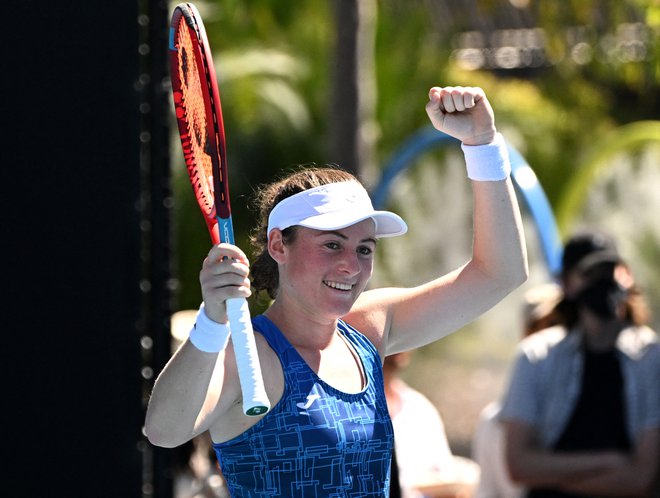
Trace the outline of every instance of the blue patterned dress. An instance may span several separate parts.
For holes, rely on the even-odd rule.
[[[385,399],[381,361],[377,351],[367,338],[340,320],[338,330],[352,346],[359,357],[367,380],[365,389],[358,393],[344,393],[325,383],[308,365],[275,325],[263,315],[253,319],[254,330],[262,333],[281,361],[284,372],[284,391],[281,399],[262,420],[237,437],[225,442],[213,445],[232,497],[306,497],[346,498],[388,497],[389,491],[390,467],[393,445],[393,431]]]

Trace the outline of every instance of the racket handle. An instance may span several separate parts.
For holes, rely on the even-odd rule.
[[[237,368],[243,396],[243,410],[246,415],[255,416],[266,413],[270,408],[270,403],[266,394],[254,336],[248,304],[245,298],[233,298],[226,301],[227,311],[233,345],[235,353]]]

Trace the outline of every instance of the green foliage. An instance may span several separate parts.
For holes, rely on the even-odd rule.
[[[617,165],[610,159],[626,150],[634,150],[642,144],[649,142],[660,143],[660,121],[638,121],[620,127],[603,137],[590,147],[589,154],[584,160],[578,172],[574,175],[573,180],[564,190],[564,194],[561,198],[556,213],[558,224],[564,231],[569,233],[574,227],[575,220],[581,211],[589,192],[604,169]]]
[[[496,111],[498,128],[519,148],[535,171],[555,208],[577,177],[593,144],[622,126],[638,121],[656,119],[660,101],[659,37],[660,7],[652,0],[574,0],[562,2],[531,2],[523,14],[544,31],[547,64],[527,70],[466,71],[456,56],[458,34],[485,26],[516,27],[513,20],[502,19],[502,1],[477,1],[478,13],[458,8],[447,10],[445,3],[416,0],[381,0],[378,4],[375,55],[377,91],[378,155],[382,165],[407,136],[428,123],[424,109],[428,89],[434,85],[476,85],[484,87]],[[300,163],[326,163],[328,124],[333,118],[330,100],[336,26],[331,1],[297,2],[290,0],[208,0],[197,2],[210,37],[219,76],[228,142],[231,187],[237,237],[243,247],[255,219],[248,202],[255,187]],[[184,175],[176,173],[176,230],[182,306],[196,306],[197,271],[209,243],[187,184]],[[173,169],[182,168],[177,136],[173,136]]]

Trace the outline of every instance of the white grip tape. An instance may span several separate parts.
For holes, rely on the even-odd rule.
[[[231,332],[232,341],[235,353],[238,373],[243,396],[243,409],[245,414],[253,416],[264,414],[270,409],[270,403],[266,394],[254,336],[248,304],[245,298],[233,298],[226,301],[227,311]]]

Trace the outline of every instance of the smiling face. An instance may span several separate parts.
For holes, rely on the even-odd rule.
[[[279,265],[279,286],[277,300],[288,307],[292,306],[311,318],[334,320],[347,314],[358,297],[366,286],[372,274],[374,254],[376,245],[374,220],[368,219],[349,227],[331,231],[322,231],[300,227],[293,242],[285,245],[275,244],[277,254],[273,255]]]

